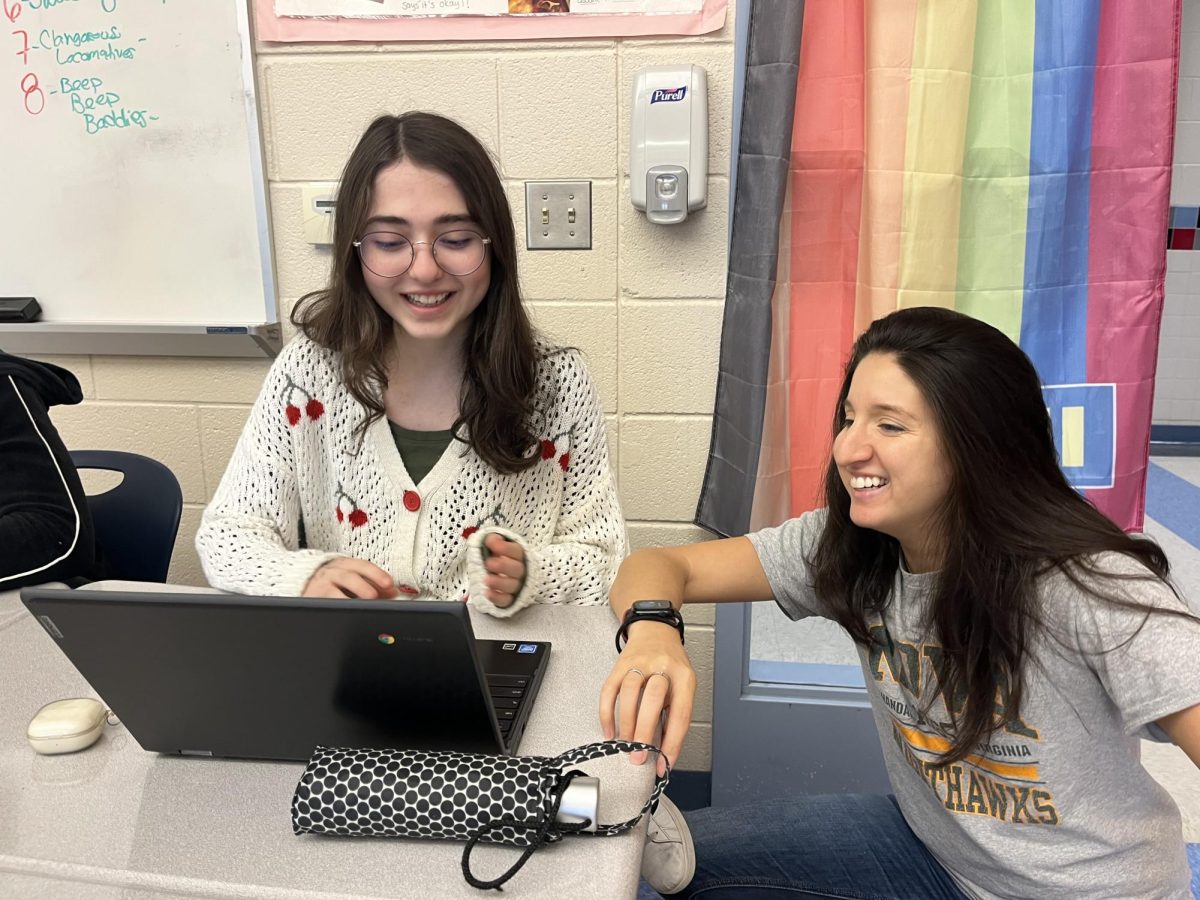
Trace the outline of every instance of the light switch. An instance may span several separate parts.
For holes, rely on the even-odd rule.
[[[591,181],[540,181],[525,183],[527,238],[527,248],[531,250],[560,249],[591,249]]]

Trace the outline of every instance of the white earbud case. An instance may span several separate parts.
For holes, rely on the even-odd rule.
[[[36,752],[47,755],[69,753],[87,748],[97,740],[102,732],[106,721],[107,711],[103,705],[94,699],[77,698],[54,701],[42,707],[30,722],[27,731],[28,742]]]

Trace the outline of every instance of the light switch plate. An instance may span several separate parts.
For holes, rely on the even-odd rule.
[[[591,250],[591,181],[532,181],[525,184],[527,250],[567,249],[574,250]]]
[[[301,186],[303,234],[306,242],[316,245],[328,245],[333,243],[333,233],[334,211],[336,204],[336,183],[314,183]]]

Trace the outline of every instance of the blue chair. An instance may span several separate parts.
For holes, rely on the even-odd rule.
[[[168,572],[182,511],[182,494],[178,481],[169,468],[154,459],[130,452],[107,450],[82,450],[69,452],[77,470],[94,469],[120,472],[124,479],[110,490],[87,497],[101,558],[106,565],[109,577],[121,580],[165,582]]]

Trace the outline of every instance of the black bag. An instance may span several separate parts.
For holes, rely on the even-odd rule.
[[[294,833],[466,840],[461,868],[467,882],[478,889],[498,888],[514,875],[540,845],[560,840],[567,834],[619,835],[635,826],[646,813],[652,812],[669,780],[670,768],[657,778],[650,797],[638,814],[627,821],[583,831],[594,823],[567,824],[555,821],[562,797],[572,779],[585,773],[566,767],[601,757],[640,750],[660,754],[656,747],[638,742],[611,740],[581,746],[555,757],[486,755],[447,751],[432,751],[317,748],[298,784],[291,806]],[[469,868],[470,851],[481,841],[527,848],[515,864],[498,878],[485,882],[474,877]]]

